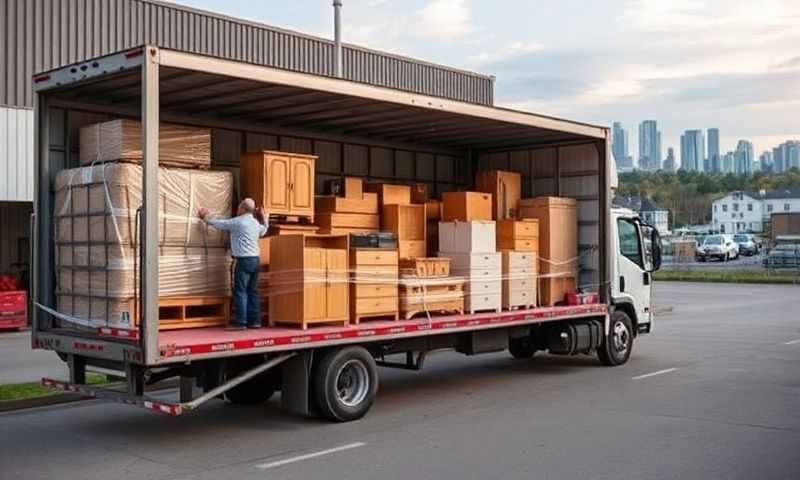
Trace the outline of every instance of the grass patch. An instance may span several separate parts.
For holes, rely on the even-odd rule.
[[[59,393],[59,391],[48,387],[43,386],[37,382],[30,382],[28,383],[20,383],[16,384],[0,385],[0,401],[20,400],[27,399],[50,396]],[[87,384],[94,385],[100,385],[110,383],[108,378],[105,374],[87,373],[86,378]]]
[[[765,270],[690,270],[669,269],[655,272],[654,277],[655,280],[669,281],[685,281],[708,282],[735,283],[791,284],[796,284],[800,283],[800,277],[796,274],[784,272],[770,272]]]

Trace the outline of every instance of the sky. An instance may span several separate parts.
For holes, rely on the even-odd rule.
[[[734,150],[739,139],[752,140],[757,154],[789,139],[800,139],[800,0],[593,0],[343,0],[343,41],[496,76],[495,104],[607,126],[619,120],[630,133],[631,154],[637,158],[638,123],[646,119],[657,119],[661,131],[663,156],[673,146],[679,160],[681,132],[688,129],[720,128],[720,151]],[[330,0],[180,0],[179,3],[328,38],[333,36],[333,11]]]

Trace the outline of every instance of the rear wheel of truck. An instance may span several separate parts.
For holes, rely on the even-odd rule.
[[[529,336],[514,338],[509,339],[509,352],[515,359],[529,359],[533,357],[537,350],[534,345],[533,339]]]
[[[602,364],[608,366],[618,366],[627,362],[630,356],[633,345],[633,331],[631,319],[626,313],[620,310],[616,310],[611,315],[610,329],[601,346],[597,351],[598,356]]]
[[[362,347],[353,346],[329,351],[323,356],[313,373],[313,389],[314,399],[319,412],[326,418],[332,421],[343,422],[355,420],[364,416],[372,406],[378,389],[378,380],[376,364],[371,354]]]

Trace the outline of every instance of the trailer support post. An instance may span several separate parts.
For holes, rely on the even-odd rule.
[[[74,354],[69,354],[67,358],[69,373],[70,383],[82,385],[86,383],[86,362],[84,358]]]
[[[159,49],[147,46],[145,50],[142,68],[142,139],[143,163],[143,209],[142,218],[143,237],[141,269],[142,287],[142,305],[140,321],[145,364],[154,364],[158,359],[158,324],[159,316],[158,297],[159,293],[158,250],[159,231],[158,210],[159,187],[158,182],[159,148]]]

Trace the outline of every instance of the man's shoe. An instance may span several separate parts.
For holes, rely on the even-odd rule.
[[[224,329],[227,331],[241,331],[246,330],[247,327],[244,325],[233,324],[228,326]]]
[[[256,324],[254,325],[248,325],[247,328],[252,329],[259,329],[263,327],[261,324]]]

